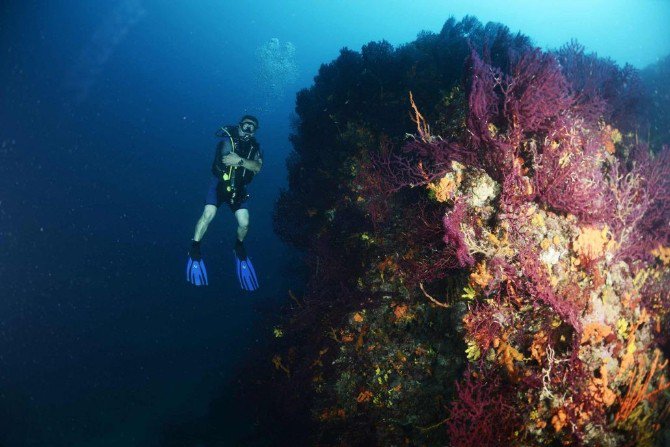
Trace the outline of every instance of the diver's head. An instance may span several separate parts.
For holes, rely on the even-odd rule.
[[[247,140],[253,136],[255,132],[258,128],[258,119],[254,116],[250,115],[246,115],[241,118],[238,126],[240,137],[245,140]]]

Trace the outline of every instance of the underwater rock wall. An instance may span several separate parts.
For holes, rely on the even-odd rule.
[[[651,445],[668,412],[666,344],[670,251],[670,151],[667,146],[650,147],[635,130],[643,123],[637,105],[644,103],[636,72],[598,59],[573,42],[552,55],[533,48],[524,36],[510,34],[507,28],[466,18],[462,22],[448,21],[439,35],[423,34],[413,43],[395,50],[387,44],[369,44],[360,54],[345,50],[334,63],[323,67],[312,88],[298,94],[298,120],[289,170],[289,186],[276,205],[276,230],[285,240],[306,249],[311,276],[305,290],[293,297],[273,360],[280,388],[297,390],[310,409],[314,445],[598,446]]]

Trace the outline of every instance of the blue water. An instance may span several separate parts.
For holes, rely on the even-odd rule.
[[[240,440],[253,431],[254,411],[243,402],[226,402],[225,396],[234,396],[236,374],[257,358],[272,335],[272,322],[290,287],[298,287],[297,256],[272,234],[271,208],[284,181],[295,93],[309,86],[320,65],[335,58],[342,46],[357,50],[368,41],[385,39],[397,46],[410,41],[422,30],[438,32],[448,16],[476,15],[480,21],[499,21],[530,36],[537,45],[551,50],[574,38],[600,55],[641,68],[670,53],[670,3],[659,1],[604,1],[522,2],[481,2],[473,8],[466,2],[424,1],[239,1],[168,2],[155,0],[3,2],[0,8],[0,446],[166,446],[171,427],[186,426],[206,415],[214,398],[224,407],[227,424],[208,445],[242,445]],[[218,126],[235,123],[245,113],[257,114],[262,124],[257,136],[265,154],[263,170],[251,185],[251,227],[246,244],[260,274],[262,288],[253,295],[241,293],[233,275],[232,244],[236,224],[231,214],[222,208],[202,244],[210,275],[210,287],[197,289],[186,285],[183,265],[196,220],[202,212]],[[270,64],[256,55],[272,41],[295,47],[289,70]]]

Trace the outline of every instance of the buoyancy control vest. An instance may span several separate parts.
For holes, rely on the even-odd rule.
[[[227,190],[235,192],[244,192],[246,185],[253,180],[255,173],[241,166],[227,166],[223,163],[222,158],[229,153],[235,153],[241,157],[250,160],[258,160],[261,153],[258,141],[253,136],[246,141],[240,137],[236,126],[226,126],[221,128],[217,134],[222,140],[217,144],[216,153],[212,165],[212,174],[218,179],[225,184]]]

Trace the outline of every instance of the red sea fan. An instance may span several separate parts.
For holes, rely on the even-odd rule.
[[[468,338],[476,342],[481,352],[487,352],[494,344],[496,339],[501,339],[506,331],[510,326],[514,319],[513,311],[510,306],[505,306],[501,301],[499,297],[483,302],[477,302],[470,307],[470,310],[463,319],[464,327],[467,330]]]
[[[499,377],[495,376],[485,380],[475,377],[471,371],[467,371],[463,380],[456,384],[457,392],[457,399],[452,402],[449,417],[446,423],[451,447],[497,447],[509,445],[511,436],[518,427],[517,415],[519,411],[514,405],[506,401],[506,397],[515,395],[508,390],[504,390]]]
[[[571,87],[571,91],[575,98],[574,111],[588,122],[594,122],[602,118],[609,122],[614,123],[619,129],[633,129],[637,127],[637,117],[641,109],[642,87],[638,71],[628,64],[621,69],[615,62],[609,59],[598,58],[595,53],[585,54],[585,46],[573,41],[561,48],[555,53],[562,68],[562,71]]]
[[[547,305],[560,316],[562,320],[568,323],[579,333],[581,333],[582,324],[579,318],[581,309],[579,309],[576,302],[570,301],[568,297],[563,297],[556,294],[551,286],[549,277],[545,272],[538,255],[529,247],[524,247],[519,252],[518,257],[522,273],[526,281],[520,282],[521,286],[526,294],[532,297],[537,301]]]
[[[558,127],[558,121],[561,116],[574,102],[569,92],[567,83],[555,58],[536,49],[523,54],[512,70],[512,74],[502,86],[504,94],[503,113],[511,127],[511,140],[515,143],[521,142],[522,133],[548,132]]]
[[[556,54],[558,60],[575,98],[575,111],[581,116],[590,121],[594,121],[606,114],[608,103],[604,96],[607,82],[616,72],[616,65],[608,61],[601,60],[594,54],[586,55],[584,46],[573,40],[559,49]]]
[[[666,246],[670,245],[670,148],[666,145],[661,149],[660,153],[652,157],[648,151],[644,150],[638,159],[642,167],[642,175],[644,179],[644,189],[649,201],[649,206],[639,225],[639,231],[650,245],[649,249],[653,249],[660,245]]]
[[[496,182],[503,183],[508,176],[513,175],[513,162],[517,155],[515,146],[509,140],[504,132],[511,126],[501,112],[504,102],[503,94],[504,88],[504,75],[500,70],[487,64],[473,51],[469,61],[471,73],[469,91],[469,108],[467,120],[467,126],[469,135],[468,148],[478,162],[473,166],[482,167]]]
[[[611,223],[615,237],[620,245],[617,258],[632,262],[638,260],[651,261],[652,257],[650,251],[661,246],[670,246],[670,148],[665,145],[657,156],[653,157],[645,146],[636,148],[632,155],[632,168],[627,171],[619,164],[614,165],[611,172],[613,193],[615,197],[614,215]]]
[[[497,69],[483,62],[476,52],[472,51],[469,61],[471,75],[468,100],[469,106],[469,110],[467,120],[467,125],[471,138],[471,143],[472,147],[479,147],[483,144],[493,144],[492,136],[489,129],[489,124],[495,124],[499,118],[499,112],[500,100],[495,88],[500,84],[502,73]]]
[[[604,222],[611,218],[612,210],[611,196],[604,178],[604,160],[598,135],[584,128],[581,120],[572,120],[569,124],[557,131],[549,134],[543,143],[540,151],[535,150],[535,143],[530,145],[535,161],[535,169],[534,182],[538,201],[556,212],[573,214],[585,223]]]
[[[472,267],[475,261],[470,253],[461,230],[461,224],[465,218],[467,212],[466,205],[462,199],[457,199],[451,212],[447,213],[443,219],[443,223],[445,231],[444,237],[444,241],[451,249],[454,253],[460,267]]]
[[[550,133],[565,127],[573,100],[555,57],[534,49],[523,54],[513,68],[511,74],[507,75],[483,62],[474,51],[470,56],[471,75],[467,124],[469,133],[469,148],[481,160],[478,164],[495,180],[503,186],[502,197],[503,205],[511,205],[531,199],[535,193],[527,176],[526,160],[521,156],[522,144],[530,139],[542,140]]]

